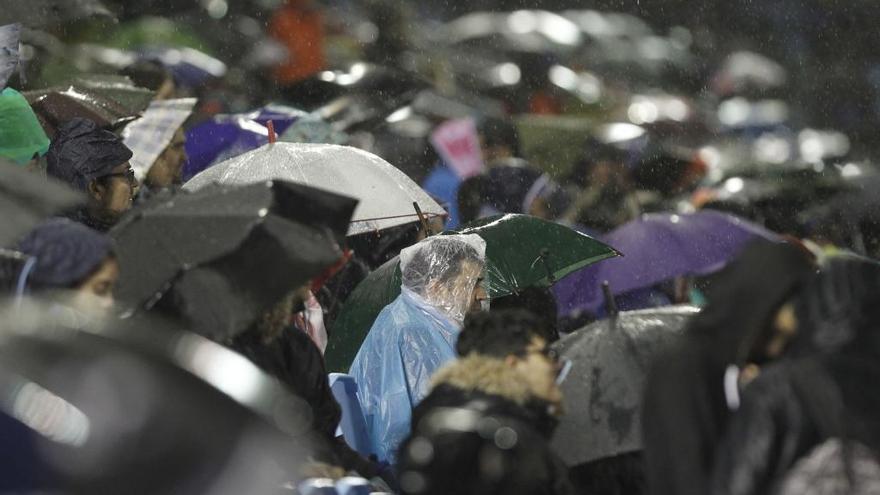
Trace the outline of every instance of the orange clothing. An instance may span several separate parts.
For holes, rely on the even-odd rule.
[[[289,84],[311,76],[325,68],[325,60],[323,50],[324,29],[322,15],[317,8],[309,6],[309,2],[295,1],[288,2],[274,13],[269,25],[269,35],[287,48],[288,52],[288,59],[275,68],[274,73],[275,80],[283,84]]]

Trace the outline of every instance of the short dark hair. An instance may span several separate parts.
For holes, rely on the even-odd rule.
[[[539,320],[531,312],[520,309],[508,309],[496,311],[473,313],[466,318],[463,329],[459,335],[456,347],[457,354],[463,357],[474,353],[499,358],[504,358],[511,355],[520,355],[524,353],[533,339],[537,337],[546,338],[546,334]]]
[[[512,154],[517,157],[521,156],[520,151],[520,141],[518,131],[514,123],[507,119],[495,118],[485,118],[480,124],[478,131],[483,140],[484,145],[489,146],[505,146],[510,148]]]
[[[121,75],[128,76],[136,86],[146,88],[156,92],[166,80],[173,79],[172,75],[169,70],[159,62],[154,60],[141,60],[131,64],[120,71]]]
[[[533,314],[538,320],[543,331],[542,337],[549,343],[559,340],[559,334],[557,321],[558,317],[557,302],[551,290],[547,288],[527,287],[518,293],[492,300],[491,305],[491,311],[518,309],[523,309]]]

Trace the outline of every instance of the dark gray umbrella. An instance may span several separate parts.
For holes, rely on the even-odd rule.
[[[191,194],[183,193],[155,201],[125,219],[110,232],[116,241],[121,274],[118,297],[133,309],[151,309],[156,305],[188,320],[196,330],[213,338],[226,339],[247,328],[260,314],[287,294],[338,261],[342,256],[340,245],[345,236],[357,200],[285,181],[268,181],[241,187],[208,187]]]
[[[279,384],[240,355],[198,336],[166,329],[155,321],[144,327],[128,327],[119,322],[86,322],[71,309],[25,300],[0,310],[0,438],[0,492],[140,493],[208,493],[218,486],[236,493],[274,493],[285,483],[295,480],[294,468],[305,459],[311,414],[307,404],[286,392]]]
[[[575,466],[608,457],[642,449],[640,411],[646,372],[653,358],[680,334],[689,319],[699,311],[693,306],[673,306],[620,313],[610,319],[595,322],[565,337],[554,345],[562,357],[572,361],[572,369],[562,387],[567,411],[555,433],[552,446],[568,466]]]
[[[73,208],[85,202],[85,197],[57,180],[43,177],[37,173],[28,171],[22,167],[0,159],[0,209],[3,219],[0,223],[0,246],[7,246],[14,242],[47,217],[65,210]]]
[[[0,25],[15,22],[19,22],[28,27],[35,28],[40,28],[69,21],[92,18],[105,18],[116,21],[115,15],[99,0],[0,0]]]

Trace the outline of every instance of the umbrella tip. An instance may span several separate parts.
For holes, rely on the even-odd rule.
[[[267,122],[268,142],[271,144],[276,142],[276,135],[274,127],[274,124],[272,120],[268,120]]]
[[[602,284],[602,289],[605,301],[606,311],[609,317],[614,317],[619,314],[619,310],[616,303],[615,299],[611,290],[609,282],[606,279]]]

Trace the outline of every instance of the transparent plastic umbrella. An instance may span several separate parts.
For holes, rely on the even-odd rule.
[[[184,190],[197,190],[214,183],[229,185],[249,184],[268,180],[281,179],[322,189],[358,199],[359,203],[352,218],[348,236],[377,231],[419,220],[414,202],[426,217],[446,215],[441,206],[404,173],[378,156],[352,147],[335,145],[275,142],[220,163],[196,175],[184,185]]]

